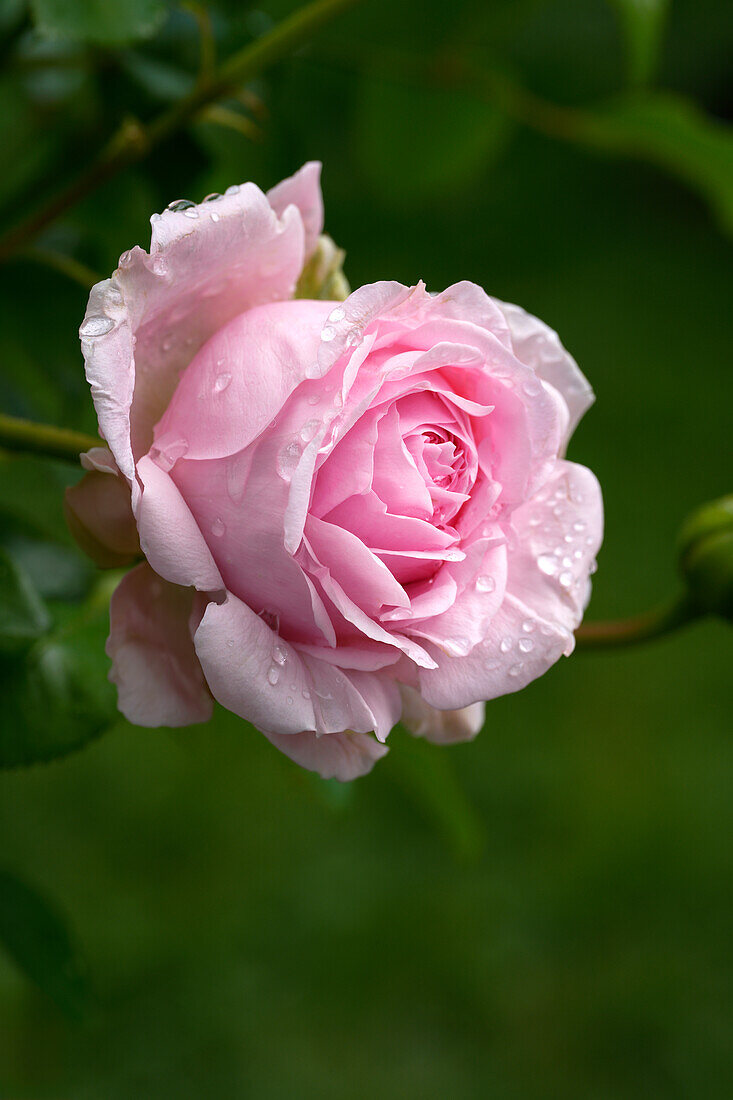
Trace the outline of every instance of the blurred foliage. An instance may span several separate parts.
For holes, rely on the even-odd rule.
[[[79,1018],[83,1015],[88,999],[87,973],[63,919],[47,901],[18,877],[4,869],[0,869],[0,941],[15,963],[70,1017]]]
[[[62,489],[79,475],[58,463],[0,455],[0,532],[3,648],[0,758],[15,766],[90,745],[55,764],[0,773],[1,860],[64,901],[92,967],[98,1004],[82,1028],[67,1023],[51,1002],[82,1005],[83,969],[55,910],[8,872],[0,877],[0,938],[16,965],[0,961],[0,1096],[24,1100],[225,1096],[310,1100],[455,1096],[514,1100],[640,1100],[652,1096],[727,1099],[731,1074],[730,846],[733,794],[727,635],[714,621],[642,650],[608,656],[576,656],[521,693],[491,703],[484,732],[473,744],[438,751],[395,730],[391,752],[369,778],[346,789],[299,771],[245,724],[220,709],[207,726],[172,733],[134,729],[116,717],[103,646],[109,587],[73,549],[62,518]],[[150,212],[183,195],[195,198],[248,178],[268,188],[311,156],[323,160],[327,230],[347,254],[345,272],[352,285],[389,277],[438,289],[465,277],[533,311],[557,328],[593,383],[599,399],[572,442],[571,457],[594,468],[604,489],[608,527],[590,613],[596,618],[630,615],[661,599],[675,583],[674,532],[699,502],[729,493],[730,313],[731,141],[733,6],[720,0],[459,0],[449,8],[437,0],[369,0],[221,106],[258,126],[259,141],[222,124],[227,115],[200,118],[50,225],[34,248],[0,267],[0,405],[5,412],[92,432],[96,428],[76,337],[87,293],[49,254],[106,275],[133,243],[147,244]],[[164,3],[153,0],[0,0],[0,226],[16,225],[78,173],[126,117],[148,122],[194,86],[203,57],[202,28],[220,60],[260,36],[297,6],[292,0]]]

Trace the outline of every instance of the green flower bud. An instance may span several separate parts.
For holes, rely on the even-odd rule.
[[[679,565],[692,599],[701,612],[717,614],[733,621],[733,494],[704,505],[689,516],[683,525],[679,537]]]

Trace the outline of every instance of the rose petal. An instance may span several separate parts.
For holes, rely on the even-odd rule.
[[[323,201],[320,183],[321,163],[313,161],[305,164],[298,172],[278,184],[267,192],[267,197],[277,216],[282,217],[286,208],[290,205],[296,206],[300,213],[305,231],[305,254],[308,259],[315,249],[319,236],[322,232],[324,223]]]
[[[307,769],[319,773],[324,780],[334,778],[344,783],[369,773],[375,763],[388,752],[387,747],[368,734],[349,731],[320,736],[308,731],[292,735],[282,735],[262,731],[272,744],[296,763]]]
[[[164,726],[176,727],[209,720],[212,712],[212,701],[196,656],[189,627],[194,595],[192,591],[170,584],[159,578],[147,564],[141,564],[126,575],[113,594],[110,605],[110,634],[107,644],[107,652],[113,663],[109,678],[117,685],[119,710],[134,724],[151,727]]]
[[[485,716],[485,706],[483,702],[478,702],[457,710],[439,710],[425,702],[418,692],[407,686],[401,686],[401,693],[403,704],[401,723],[415,736],[424,738],[436,744],[444,745],[473,740],[481,730]]]
[[[508,303],[498,302],[511,331],[511,341],[515,353],[520,360],[533,368],[541,379],[548,382],[562,394],[570,414],[565,439],[569,439],[581,418],[594,401],[594,395],[590,385],[573,358],[562,345],[556,332],[543,322],[518,306]]]

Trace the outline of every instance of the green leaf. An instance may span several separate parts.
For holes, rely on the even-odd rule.
[[[432,88],[421,83],[401,83],[366,77],[362,83],[359,107],[359,151],[364,173],[382,198],[394,205],[411,205],[445,199],[446,193],[475,181],[499,152],[506,132],[506,120],[493,104],[479,101],[458,89]]]
[[[607,151],[632,155],[663,167],[686,182],[701,193],[715,210],[724,229],[733,233],[733,131],[729,126],[708,117],[691,103],[676,95],[660,93],[630,97],[584,115],[577,135],[582,141]]]
[[[89,989],[86,969],[76,949],[65,920],[52,904],[10,872],[0,869],[0,943],[22,971],[67,1014],[77,1019],[83,1016],[88,1000]]]
[[[624,31],[627,47],[629,74],[631,82],[636,85],[646,84],[653,74],[657,64],[666,17],[670,0],[612,0],[613,7],[616,9]]]
[[[16,652],[28,646],[48,630],[50,621],[47,611],[29,576],[5,551],[0,548],[0,652]]]
[[[64,627],[48,634],[33,645],[24,658],[5,661],[0,668],[0,682],[4,711],[0,734],[0,767],[14,767],[52,760],[79,749],[110,726],[116,717],[115,693],[107,678],[109,664],[104,651],[105,638],[108,632],[108,608],[88,608]]]
[[[84,41],[101,45],[114,46],[149,37],[157,30],[165,17],[167,6],[162,0],[32,0],[31,8],[37,28],[44,35]]]

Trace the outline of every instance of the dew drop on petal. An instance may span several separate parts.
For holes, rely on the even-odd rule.
[[[331,323],[337,323],[343,320],[345,316],[345,311],[342,307],[338,307],[332,311],[328,318]]]
[[[223,521],[220,517],[216,517],[211,526],[211,534],[220,539],[225,533],[226,527]]]
[[[523,671],[523,667],[522,663],[518,663],[511,666],[508,670],[508,675],[512,677],[518,677],[521,673]]]
[[[301,445],[296,441],[292,441],[284,446],[279,453],[277,460],[277,471],[280,477],[286,482],[290,481],[300,459],[301,453]]]
[[[321,340],[324,342],[331,342],[335,338],[336,334],[334,330],[330,326],[326,326],[322,329],[321,336]]]
[[[115,323],[113,319],[105,315],[100,314],[88,316],[81,325],[79,331],[80,336],[86,338],[93,338],[105,335],[111,331],[114,327]]]
[[[490,593],[494,591],[496,587],[496,583],[494,578],[487,574],[482,574],[477,577],[475,588],[479,591],[487,593]]]
[[[525,619],[522,624],[522,630],[526,633],[532,633],[536,628],[536,622],[532,619]]]
[[[273,661],[282,667],[287,661],[287,653],[283,646],[277,643],[273,647]]]
[[[501,640],[499,648],[502,653],[507,653],[511,649],[513,639],[509,636],[504,636]]]
[[[269,668],[267,675],[267,679],[270,685],[274,686],[278,683],[279,677],[279,669],[274,665]]]
[[[537,565],[541,572],[547,576],[554,576],[557,570],[558,564],[556,559],[553,555],[547,554],[542,554],[537,559]]]
[[[559,576],[558,581],[563,588],[568,588],[572,586],[573,580],[573,574],[569,570],[562,572]]]
[[[319,420],[315,419],[311,419],[305,423],[301,429],[300,434],[301,439],[306,443],[310,442],[316,434],[320,426]]]
[[[524,653],[529,653],[534,647],[534,641],[530,638],[520,638],[518,645],[519,650]]]
[[[218,375],[214,384],[214,393],[222,393],[230,384],[232,377],[230,373],[223,373]]]
[[[580,533],[580,532],[584,531],[586,527],[586,523],[583,521],[576,521],[573,525],[573,530]]]

